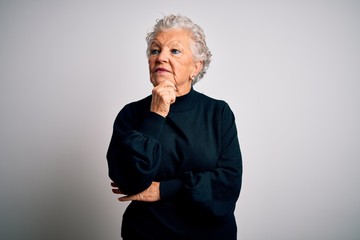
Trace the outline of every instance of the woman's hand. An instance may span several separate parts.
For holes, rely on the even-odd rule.
[[[170,110],[170,105],[175,102],[177,89],[174,83],[170,81],[163,81],[153,88],[152,93],[152,100],[151,104],[150,111],[154,112],[164,117],[166,117],[168,114]]]
[[[152,202],[159,201],[160,199],[160,182],[152,182],[152,184],[147,189],[140,193],[133,195],[128,195],[121,197],[118,198],[118,200],[122,202],[129,201],[137,201]],[[112,192],[116,194],[123,194],[121,191],[113,181],[111,184],[112,188],[113,186]]]

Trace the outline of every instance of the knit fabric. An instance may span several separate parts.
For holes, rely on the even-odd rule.
[[[150,111],[151,95],[139,101],[128,104],[121,110],[115,120],[113,133],[107,155],[110,177],[125,194],[136,194],[148,188],[152,181],[160,182],[160,201],[150,203],[134,201],[130,203],[123,216],[122,235],[123,239],[164,239],[169,240],[184,239],[188,240],[195,239],[217,239],[226,240],[236,239],[237,228],[234,213],[236,202],[240,194],[242,174],[242,161],[234,115],[227,103],[221,100],[213,99],[192,89],[189,93],[176,99],[175,103],[171,105],[170,112],[166,118]]]

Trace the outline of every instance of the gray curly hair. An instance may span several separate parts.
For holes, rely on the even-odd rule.
[[[153,27],[153,31],[148,33],[146,37],[147,47],[147,56],[149,59],[150,53],[150,48],[151,44],[158,33],[163,31],[175,29],[185,29],[190,31],[192,35],[191,51],[195,60],[202,61],[203,64],[202,69],[198,75],[194,79],[192,83],[193,85],[199,81],[203,77],[207,70],[211,61],[211,57],[212,55],[206,44],[204,32],[201,27],[191,21],[188,17],[177,15],[167,15],[162,19],[158,19]]]

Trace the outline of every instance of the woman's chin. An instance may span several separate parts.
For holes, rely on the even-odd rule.
[[[152,82],[153,86],[156,86],[163,82],[167,80],[168,80],[172,81],[168,78],[162,77],[156,77],[152,79],[151,80],[151,84]]]

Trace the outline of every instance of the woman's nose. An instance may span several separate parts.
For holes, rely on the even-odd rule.
[[[157,61],[162,62],[167,62],[169,58],[168,53],[165,51],[161,51],[158,56]]]

